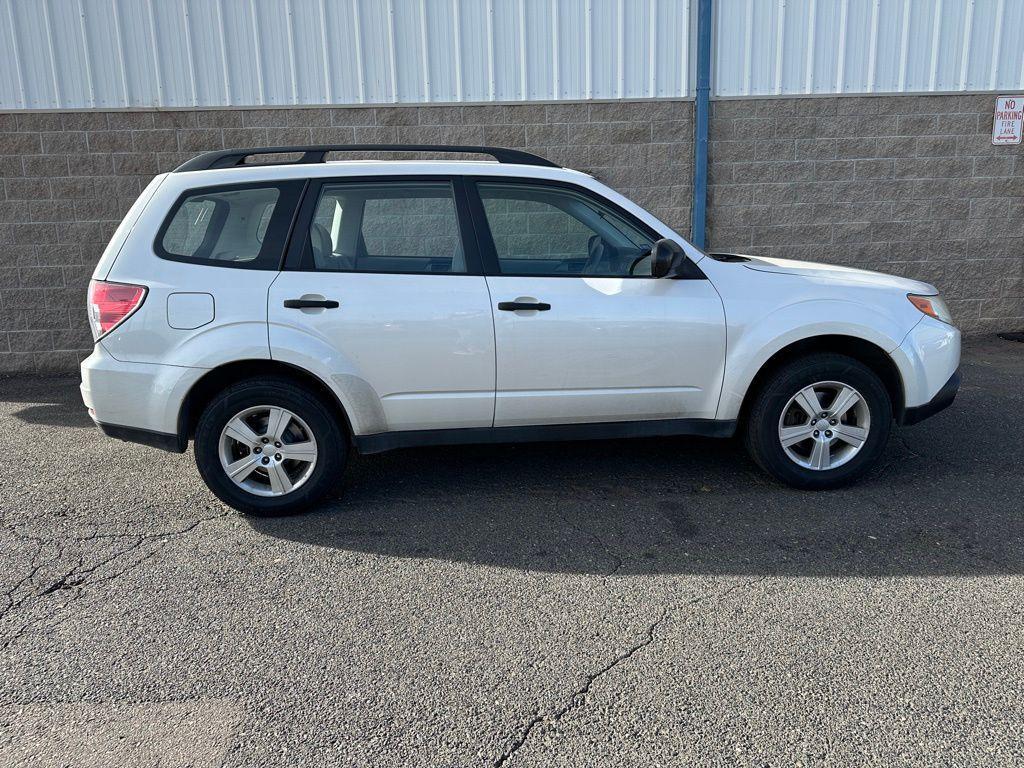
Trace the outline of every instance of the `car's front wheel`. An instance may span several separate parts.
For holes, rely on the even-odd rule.
[[[336,417],[321,399],[287,378],[269,377],[242,381],[226,389],[211,401],[200,416],[195,435],[195,459],[202,478],[219,499],[240,511],[257,515],[279,515],[302,511],[323,498],[337,483],[342,473],[347,452],[347,441]]]
[[[839,354],[816,354],[792,361],[773,373],[756,394],[747,418],[746,445],[755,462],[777,479],[792,486],[807,489],[824,489],[842,486],[860,477],[875,463],[883,451],[890,432],[892,417],[892,405],[884,384],[872,370],[857,360]]]

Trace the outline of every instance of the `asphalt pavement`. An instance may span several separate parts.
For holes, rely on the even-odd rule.
[[[771,481],[748,460],[739,442],[693,438],[405,450],[351,461],[343,495],[313,513],[271,520],[244,517],[223,506],[204,488],[191,458],[105,438],[90,424],[72,378],[0,380],[3,469],[0,549],[0,766],[367,766],[854,765],[1003,766],[1024,764],[1024,344],[992,338],[972,340],[965,349],[963,390],[951,408],[918,426],[895,430],[880,467],[852,489],[819,493],[795,492]]]

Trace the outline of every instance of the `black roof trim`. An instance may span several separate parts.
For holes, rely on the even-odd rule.
[[[258,147],[243,149],[231,149],[209,152],[197,156],[176,168],[174,172],[184,172],[235,167],[244,164],[246,157],[268,154],[302,153],[301,158],[266,165],[323,163],[328,152],[437,152],[482,154],[492,156],[500,163],[505,163],[549,167],[560,167],[545,158],[520,150],[485,146],[411,144],[350,144],[346,145],[325,145]]]

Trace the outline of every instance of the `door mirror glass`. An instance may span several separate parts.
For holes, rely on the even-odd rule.
[[[651,271],[652,277],[659,278],[669,276],[673,269],[685,256],[683,249],[673,240],[663,238],[654,243],[651,256]]]

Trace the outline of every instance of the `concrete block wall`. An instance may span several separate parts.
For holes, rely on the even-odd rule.
[[[433,107],[306,108],[230,110],[33,113],[0,113],[0,366],[0,374],[36,371],[72,372],[93,346],[85,315],[86,286],[96,261],[121,217],[152,176],[171,169],[199,152],[228,147],[321,143],[436,143],[481,144],[526,148],[567,166],[589,171],[679,228],[688,228],[692,190],[692,103],[666,101]]]
[[[517,105],[38,113],[0,113],[0,374],[33,371],[72,371],[92,346],[84,309],[85,286],[100,252],[125,211],[150,178],[200,152],[223,147],[315,143],[466,143],[521,147],[595,175],[688,235],[690,215],[693,137],[692,102],[660,101]],[[969,332],[1024,328],[1024,147],[993,147],[990,141],[993,95],[768,99],[713,102],[710,156],[709,247],[862,266],[932,281],[948,295],[959,325]]]
[[[1024,329],[1024,146],[993,146],[990,142],[995,95],[856,97],[719,101],[712,104],[710,159],[709,242],[714,249],[859,266],[935,283],[946,296],[959,326],[969,332]]]

